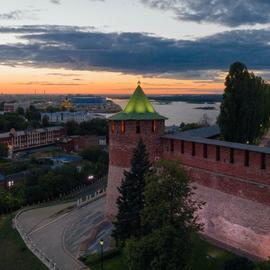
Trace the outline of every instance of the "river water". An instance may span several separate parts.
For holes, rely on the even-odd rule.
[[[179,126],[183,122],[188,123],[201,121],[206,116],[210,124],[214,124],[215,123],[220,111],[220,103],[210,103],[212,104],[206,103],[200,104],[194,103],[190,103],[178,101],[167,103],[160,103],[151,99],[151,102],[158,113],[168,118],[166,121],[166,126],[176,125]],[[114,102],[118,104],[123,108],[127,105],[128,99],[113,99]],[[214,110],[201,109],[197,109],[198,107],[202,108],[209,107],[214,107]]]

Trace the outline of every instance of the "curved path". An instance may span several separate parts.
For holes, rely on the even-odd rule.
[[[23,212],[19,215],[18,220],[24,230],[28,235],[36,246],[49,258],[56,262],[57,268],[61,270],[71,270],[88,269],[77,258],[80,243],[87,237],[91,229],[104,218],[105,202],[105,196],[80,208],[75,208],[73,203],[68,203],[44,208],[32,209]]]

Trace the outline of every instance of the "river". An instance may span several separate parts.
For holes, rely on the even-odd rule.
[[[179,126],[183,122],[187,123],[194,122],[198,122],[206,115],[208,119],[210,124],[214,124],[215,123],[220,111],[220,102],[208,104],[208,103],[199,104],[195,103],[190,103],[178,101],[167,103],[160,103],[151,99],[151,102],[158,113],[168,118],[166,121],[166,126],[170,126],[175,125]],[[127,105],[128,99],[113,99],[114,102],[118,104],[123,108]],[[215,108],[210,110],[208,109],[201,109],[206,107],[213,107]],[[196,109],[199,107],[200,109]]]

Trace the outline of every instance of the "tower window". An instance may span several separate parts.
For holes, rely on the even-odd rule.
[[[250,163],[249,158],[249,151],[246,150],[245,153],[244,165],[247,167],[249,166],[249,161]]]
[[[208,149],[207,144],[204,144],[203,147],[203,156],[206,160],[208,157]]]
[[[232,147],[230,150],[230,163],[233,164],[234,162],[234,150]]]
[[[115,131],[115,122],[113,120],[111,123],[111,132],[114,133]]]
[[[140,126],[140,121],[136,121],[136,132],[138,135],[141,131]]]
[[[265,170],[266,168],[266,155],[267,154],[263,153],[261,155],[261,169]]]
[[[220,146],[216,146],[216,161],[220,161]]]
[[[185,150],[185,146],[184,141],[181,141],[181,153],[184,154]]]
[[[196,154],[195,142],[192,142],[192,156],[195,156]]]
[[[157,127],[156,120],[152,120],[152,132],[154,133],[155,132]]]
[[[126,130],[126,126],[125,121],[121,121],[121,133],[125,133]]]

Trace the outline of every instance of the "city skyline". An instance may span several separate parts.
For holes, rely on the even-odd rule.
[[[1,5],[0,20],[0,92],[6,94],[16,93],[23,94],[41,93],[54,94],[130,94],[138,80],[142,80],[146,94],[181,94],[222,93],[225,76],[230,64],[235,61],[242,61],[255,73],[267,80],[270,78],[269,67],[270,17],[264,12],[270,5],[267,1],[231,1],[230,5],[222,0],[213,2],[178,0],[173,1],[141,0],[134,1],[114,0],[95,1],[87,0],[74,1],[70,0],[53,0],[37,1],[29,0],[17,1],[11,0]]]

